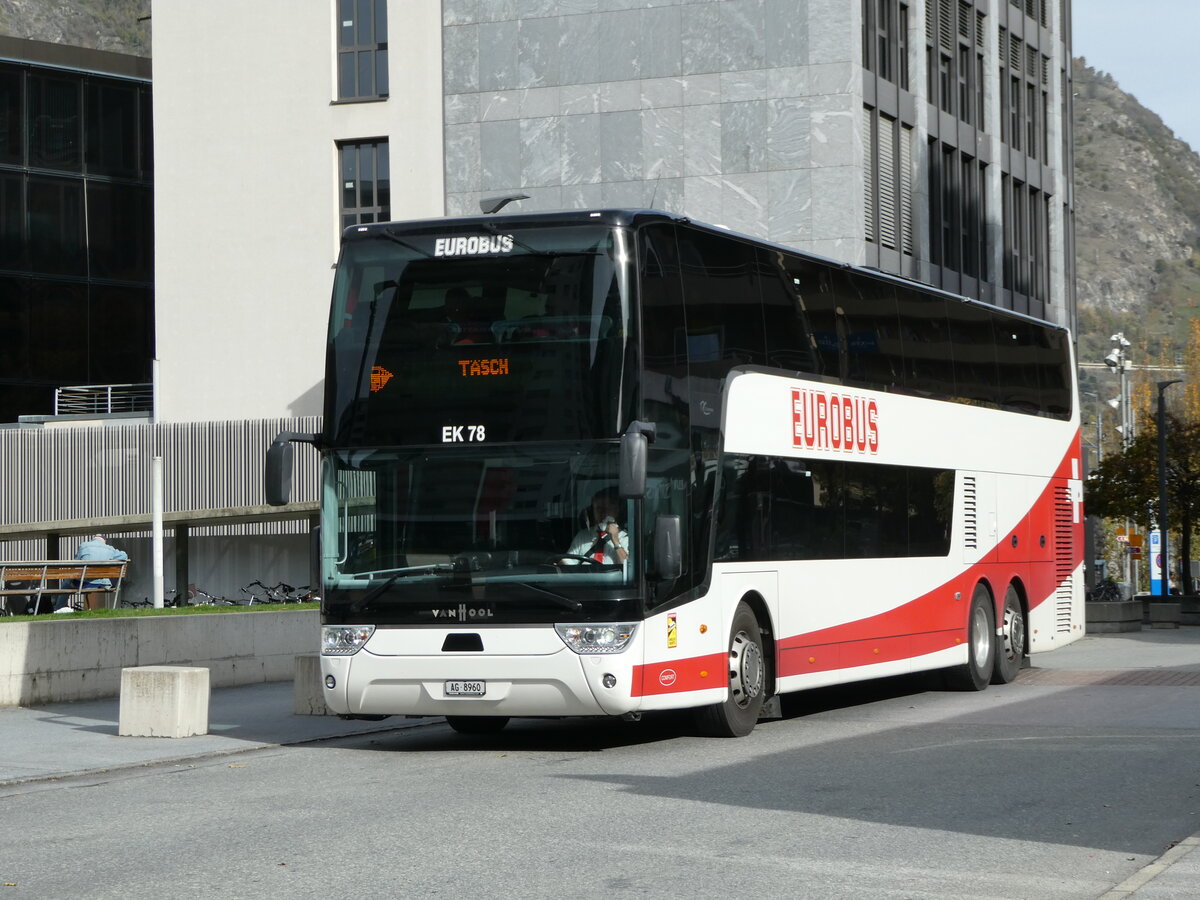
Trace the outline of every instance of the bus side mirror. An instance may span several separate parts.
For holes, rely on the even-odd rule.
[[[654,566],[657,577],[662,580],[673,580],[682,576],[682,562],[681,519],[679,515],[661,515],[656,518],[654,542]]]
[[[268,505],[279,506],[287,505],[290,501],[293,464],[293,452],[289,432],[283,432],[276,437],[267,451],[264,474],[264,491]]]
[[[293,432],[281,432],[276,437],[267,451],[264,472],[264,493],[268,504],[272,506],[284,506],[290,502],[293,465],[293,455],[292,442],[297,441],[315,444],[318,435]]]
[[[648,443],[654,439],[656,427],[653,423],[634,421],[621,436],[620,451],[619,493],[622,498],[631,499],[642,499],[645,494]]]

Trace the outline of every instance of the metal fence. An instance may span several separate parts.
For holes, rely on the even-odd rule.
[[[109,415],[117,413],[153,412],[153,384],[137,384],[73,386],[57,388],[55,392],[55,415]]]

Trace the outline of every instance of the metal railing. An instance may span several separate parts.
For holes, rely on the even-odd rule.
[[[57,388],[55,392],[55,415],[109,415],[117,413],[153,412],[153,384],[128,384],[73,386]]]

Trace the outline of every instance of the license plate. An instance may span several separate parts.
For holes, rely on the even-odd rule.
[[[444,684],[444,691],[446,696],[451,697],[479,697],[485,695],[486,685],[485,681],[446,681]]]

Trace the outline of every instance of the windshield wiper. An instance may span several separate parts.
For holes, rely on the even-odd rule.
[[[574,612],[580,612],[583,608],[583,604],[579,601],[558,593],[528,582],[514,582],[517,584],[528,589],[532,592],[548,596],[551,598],[560,606]]]
[[[352,612],[361,612],[368,606],[370,602],[380,596],[399,580],[412,575],[437,573],[448,574],[454,570],[447,564],[428,564],[430,565],[414,566],[396,570],[381,584],[371,589],[361,597],[351,602],[350,607]]]

